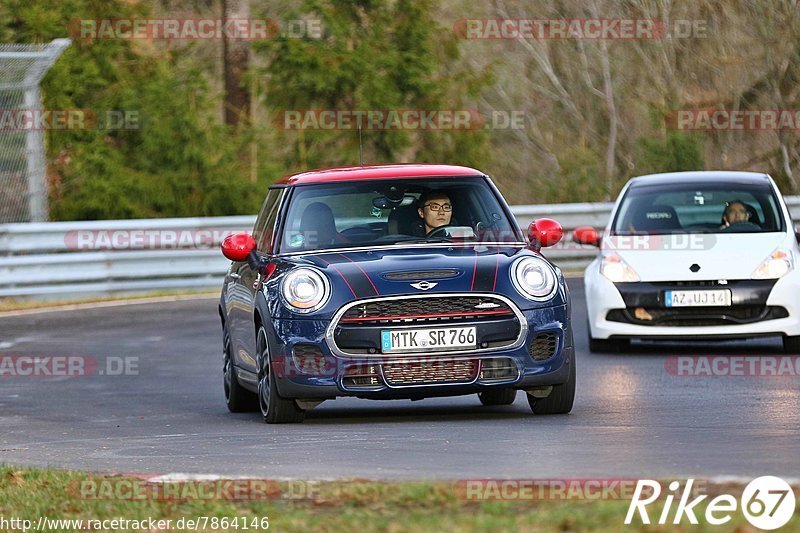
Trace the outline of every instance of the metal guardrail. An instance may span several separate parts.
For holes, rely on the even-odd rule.
[[[251,230],[255,219],[252,215],[229,217],[187,218],[11,224],[0,225],[0,297],[56,299],[150,292],[180,289],[217,289],[229,263],[219,252],[219,243],[227,233]],[[588,225],[601,228],[606,225],[613,203],[577,203],[565,204],[512,206],[512,211],[521,226],[525,227],[536,218],[551,217],[559,221],[567,232],[579,226]],[[545,255],[564,270],[573,271],[584,268],[597,254],[597,248],[573,244],[568,235],[560,244],[544,250]],[[785,197],[793,220],[800,221],[800,197]]]
[[[57,299],[151,292],[180,289],[205,289],[218,287],[229,263],[219,252],[219,242],[229,233],[252,230],[255,216],[222,217],[10,224],[0,225],[0,297],[31,297],[43,299]]]

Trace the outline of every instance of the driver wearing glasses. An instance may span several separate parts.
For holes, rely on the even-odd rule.
[[[451,223],[452,209],[452,205],[448,196],[444,193],[436,191],[429,191],[422,194],[419,200],[419,204],[418,213],[426,235],[435,229]]]

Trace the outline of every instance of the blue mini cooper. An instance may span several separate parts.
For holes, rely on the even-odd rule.
[[[561,226],[551,219],[538,219],[529,226],[527,240],[490,177],[472,168],[440,165],[392,165],[312,171],[287,177],[270,187],[251,234],[230,234],[221,245],[224,255],[232,261],[224,281],[219,308],[222,323],[224,390],[229,411],[240,412],[259,409],[266,423],[302,422],[306,411],[326,400],[346,395],[369,399],[415,399],[476,393],[484,406],[513,404],[517,390],[524,390],[534,414],[569,413],[574,402],[576,371],[568,289],[560,270],[538,253],[541,247],[556,244],[562,236]]]

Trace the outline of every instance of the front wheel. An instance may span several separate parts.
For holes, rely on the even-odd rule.
[[[596,353],[615,353],[623,351],[630,346],[630,340],[628,339],[611,338],[605,339],[598,339],[593,337],[589,320],[587,320],[586,325],[587,336],[589,351]]]
[[[479,401],[485,406],[496,406],[513,404],[514,400],[515,400],[517,391],[511,388],[506,388],[502,389],[494,389],[488,390],[478,393]]]
[[[589,335],[588,339],[589,351],[596,353],[615,353],[622,352],[630,346],[630,343],[628,339],[617,339],[613,338],[605,339],[598,339],[594,338]]]
[[[784,352],[791,354],[796,354],[800,353],[800,336],[783,336],[783,344]]]
[[[274,373],[270,365],[270,358],[266,330],[262,325],[258,330],[257,341],[257,352],[259,357],[260,367],[258,387],[258,396],[260,411],[265,422],[269,424],[298,423],[304,421],[305,411],[297,406],[294,400],[283,398],[278,394]]]
[[[536,398],[528,394],[528,401],[533,413],[540,415],[561,414],[566,414],[570,412],[573,406],[575,394],[576,382],[576,376],[575,359],[574,356],[570,362],[570,372],[567,382],[562,384],[553,386],[549,395],[545,398]]]

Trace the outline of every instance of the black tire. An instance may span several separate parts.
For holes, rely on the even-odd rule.
[[[630,339],[625,339],[612,338],[606,339],[597,339],[592,337],[591,326],[588,319],[586,322],[586,327],[589,351],[596,353],[616,353],[625,351],[630,345]]]
[[[223,388],[226,404],[229,411],[233,413],[252,412],[258,410],[258,405],[257,396],[250,391],[244,388],[238,381],[231,356],[231,340],[227,327],[223,325]]]
[[[570,372],[566,383],[553,386],[549,396],[545,398],[536,398],[526,393],[532,412],[538,415],[565,414],[569,413],[572,409],[574,401],[576,385],[576,378],[575,357],[570,362]]]
[[[616,339],[612,338],[608,339],[596,339],[589,335],[588,339],[589,351],[596,353],[616,353],[625,351],[629,346],[630,344],[628,339]]]
[[[502,388],[500,389],[494,389],[488,390],[478,393],[479,401],[485,406],[489,406],[512,405],[516,397],[517,391],[511,388]]]
[[[269,424],[298,423],[304,421],[305,411],[297,406],[294,400],[283,398],[278,394],[274,373],[271,368],[266,329],[262,325],[257,332],[257,354],[260,367],[258,387],[258,404],[264,421]]]
[[[783,336],[783,348],[785,353],[792,354],[796,354],[800,353],[800,336]]]

